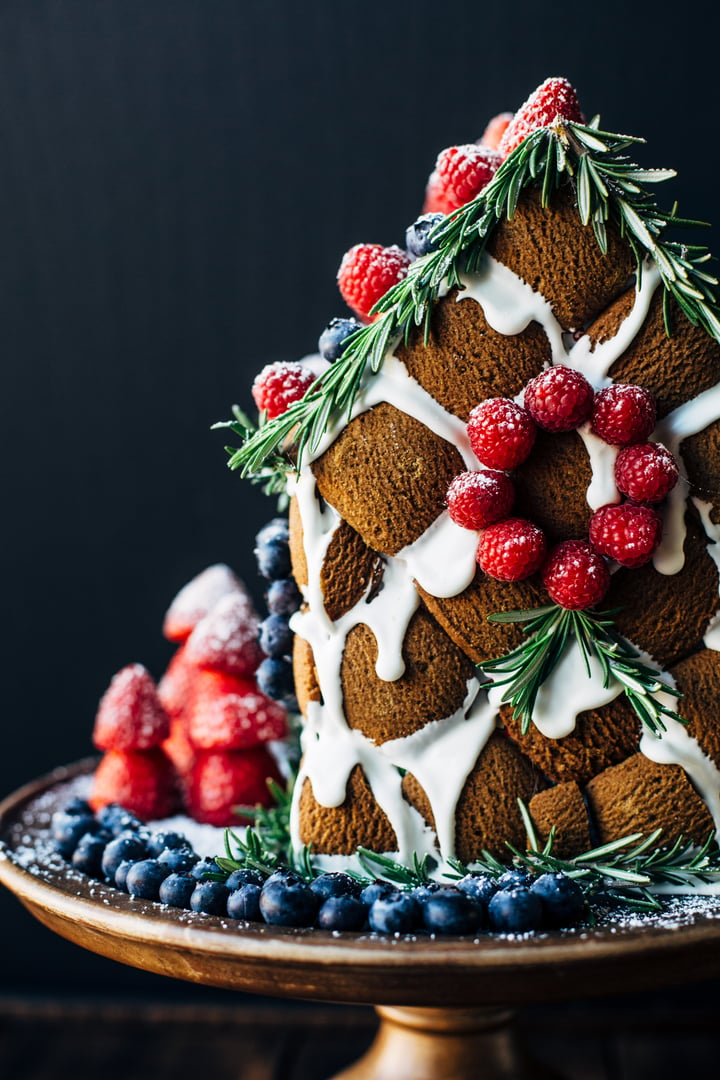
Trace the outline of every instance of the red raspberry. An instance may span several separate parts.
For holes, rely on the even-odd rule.
[[[188,713],[188,738],[199,749],[237,750],[244,749],[269,741],[283,739],[287,734],[286,710],[259,691],[254,680],[236,677],[213,671],[199,671],[193,686],[192,700]]]
[[[531,522],[518,518],[508,518],[484,530],[480,535],[477,551],[477,561],[483,571],[493,578],[503,581],[517,581],[525,579],[537,571],[543,563],[546,552],[546,541],[542,530]]]
[[[263,658],[257,638],[259,625],[258,619],[251,604],[243,594],[232,593],[222,598],[213,608],[209,614],[198,623],[186,643],[186,659],[188,663],[238,676],[252,675]]]
[[[546,80],[534,91],[516,113],[507,128],[499,144],[500,153],[504,159],[533,131],[550,125],[559,118],[583,123],[584,119],[578,100],[576,92],[567,79],[554,77]]]
[[[514,499],[514,488],[509,478],[502,473],[483,470],[475,472],[464,472],[454,478],[447,492],[447,504],[450,517],[457,524],[470,530],[480,530],[508,516]]]
[[[554,366],[541,373],[530,381],[525,389],[524,406],[538,426],[550,432],[565,432],[578,428],[589,416],[592,409],[594,392],[590,384],[582,374],[569,368],[561,366]]]
[[[183,642],[189,635],[199,620],[204,617],[221,597],[231,592],[242,592],[248,595],[246,589],[229,567],[223,564],[217,564],[208,567],[183,586],[174,598],[164,617],[163,630],[165,637],[172,641]]]
[[[244,751],[207,751],[199,754],[190,774],[187,794],[189,811],[196,821],[226,827],[241,824],[235,810],[239,806],[270,805],[273,801],[267,787],[267,779],[282,781],[276,763],[265,747],[260,746]]]
[[[656,420],[656,407],[654,397],[649,391],[634,384],[614,384],[596,393],[594,400],[592,414],[592,430],[609,445],[622,446],[645,441],[654,429]]]
[[[169,735],[170,725],[169,717],[160,702],[154,681],[145,667],[138,663],[126,667],[116,674],[100,702],[94,726],[93,739],[95,746],[102,750],[148,750],[158,745]]]
[[[589,528],[590,543],[597,552],[627,567],[638,567],[650,561],[662,538],[663,523],[658,513],[649,507],[626,503],[621,505],[613,504],[602,507],[591,516]]]
[[[317,377],[307,366],[294,362],[277,362],[264,367],[256,377],[251,388],[252,395],[259,412],[266,412],[269,420],[273,419],[287,411],[290,406],[302,398]]]
[[[504,112],[495,116],[489,121],[481,138],[479,144],[494,150],[498,150],[500,142],[508,126],[513,118],[513,114],[509,112]]]
[[[536,427],[525,409],[506,398],[490,398],[481,403],[471,411],[467,426],[467,430],[472,449],[482,464],[491,469],[504,470],[513,468],[522,463],[530,453],[536,437]]]
[[[118,803],[144,821],[162,819],[176,812],[179,806],[178,781],[173,765],[160,748],[147,751],[130,751],[112,750],[105,754],[95,773],[92,791],[89,801],[94,811],[111,803]]]
[[[371,315],[372,308],[391,287],[405,278],[411,262],[410,257],[397,246],[385,247],[378,244],[358,244],[353,247],[343,256],[337,278],[341,295],[351,309],[364,321],[373,321],[377,316]]]
[[[640,502],[658,503],[672,490],[679,478],[678,466],[672,454],[662,444],[652,443],[640,443],[624,448],[618,455],[615,466],[615,481],[620,492],[630,498]]]
[[[502,160],[497,151],[488,147],[473,143],[459,146],[453,146],[442,151],[437,159],[435,168],[428,181],[423,213],[436,212],[447,214],[460,208],[476,197],[486,186],[494,175]]]
[[[605,560],[584,541],[570,540],[559,543],[551,552],[543,570],[543,583],[553,601],[566,609],[577,610],[588,608],[599,602],[607,593],[610,583],[610,574]]]

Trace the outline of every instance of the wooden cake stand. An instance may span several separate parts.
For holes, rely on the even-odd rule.
[[[367,933],[343,933],[273,928],[185,912],[138,900],[79,875],[50,853],[46,838],[50,815],[67,800],[67,783],[90,770],[94,763],[82,762],[25,786],[0,804],[0,879],[40,922],[63,937],[101,955],[141,969],[212,986],[301,999],[375,1005],[382,1021],[378,1034],[368,1053],[335,1080],[527,1080],[551,1075],[527,1058],[512,1033],[512,1005],[567,1000],[699,980],[720,973],[720,901],[689,925],[669,929],[657,926],[558,932],[519,938],[480,936],[476,939],[385,938]]]

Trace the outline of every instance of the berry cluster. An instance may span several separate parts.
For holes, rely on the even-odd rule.
[[[584,914],[585,902],[581,888],[563,872],[534,877],[526,870],[511,869],[496,879],[480,874],[469,874],[454,885],[431,883],[403,889],[383,880],[368,883],[343,872],[323,873],[309,881],[287,868],[270,873],[242,867],[225,876],[213,859],[201,859],[185,836],[176,832],[150,832],[139,819],[117,804],[107,805],[94,815],[89,803],[77,798],[52,816],[51,833],[56,851],[77,870],[137,897],[200,913],[287,927],[314,927],[331,931],[357,931],[368,929],[381,934],[431,933],[441,935],[462,935],[480,932],[524,932],[576,926]]]
[[[288,518],[276,517],[261,529],[256,538],[255,556],[260,574],[270,582],[266,595],[269,616],[259,626],[259,645],[265,656],[257,671],[258,686],[270,698],[279,702],[292,711],[298,711],[294,688],[292,660],[293,635],[289,625],[289,617],[300,608],[302,597],[292,577],[289,543]]]
[[[470,444],[483,469],[458,475],[447,490],[447,507],[452,520],[463,527],[480,532],[476,557],[481,570],[500,581],[520,581],[542,569],[543,583],[553,601],[568,610],[582,610],[600,602],[609,588],[610,576],[606,558],[626,567],[639,567],[651,559],[662,538],[662,519],[654,508],[672,489],[679,478],[677,464],[665,446],[647,441],[656,424],[655,400],[647,390],[631,384],[615,384],[596,392],[581,373],[563,366],[553,366],[539,374],[526,385],[522,405],[504,397],[484,400],[471,411],[467,426]],[[572,431],[587,423],[594,434],[610,445],[621,447],[613,470],[617,489],[629,501],[602,507],[592,515],[589,525],[589,542],[573,540],[559,543],[548,553],[544,533],[534,522],[510,515],[514,497],[513,485],[506,473],[522,464],[532,451],[538,427],[552,433]]]

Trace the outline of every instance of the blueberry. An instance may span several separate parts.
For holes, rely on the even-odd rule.
[[[270,615],[260,625],[260,647],[266,656],[277,658],[291,655],[293,646],[293,634],[289,626],[287,618],[280,615]]]
[[[73,816],[80,815],[93,816],[92,810],[87,800],[78,797],[74,797],[63,808],[64,813]]]
[[[80,840],[84,835],[98,832],[100,827],[94,816],[85,814],[71,815],[64,811],[54,813],[52,818],[51,829],[55,850],[66,859],[70,860]]]
[[[442,888],[440,884],[435,882],[431,882],[415,886],[411,891],[412,896],[416,899],[418,903],[422,905],[428,899],[436,892]]]
[[[507,889],[516,886],[528,886],[532,880],[532,876],[526,869],[515,868],[507,871],[498,878],[495,883],[499,889]]]
[[[114,876],[114,881],[115,887],[127,893],[127,875],[130,869],[135,863],[131,860],[125,860],[119,864]]]
[[[297,883],[303,880],[294,870],[287,866],[282,866],[277,869],[267,877],[263,884],[273,883],[277,881],[285,881],[293,883]]]
[[[544,925],[550,928],[558,928],[572,926],[578,922],[584,910],[584,898],[582,890],[577,883],[563,873],[548,873],[540,876],[532,883],[530,891],[541,901]]]
[[[116,836],[125,831],[133,831],[142,827],[142,822],[133,814],[120,805],[112,803],[100,809],[97,815],[97,819],[101,826],[110,830]]]
[[[130,835],[124,835],[113,839],[108,843],[103,854],[101,867],[104,877],[108,880],[114,882],[117,869],[123,861],[139,861],[145,859],[148,854],[146,844],[136,836]]]
[[[284,578],[271,582],[266,593],[266,601],[268,609],[272,614],[283,615],[288,617],[298,610],[302,602],[302,596],[293,578]]]
[[[492,897],[498,890],[498,886],[495,880],[486,875],[472,874],[468,874],[463,878],[456,882],[456,887],[476,901],[480,901],[486,906]]]
[[[380,898],[385,898],[392,895],[398,891],[398,887],[389,882],[383,881],[374,881],[365,887],[360,894],[360,899],[368,906],[372,905],[374,901]]]
[[[256,673],[256,678],[260,691],[274,700],[282,702],[292,708],[294,704],[294,685],[292,665],[288,660],[267,657],[259,666]]]
[[[311,883],[310,888],[321,900],[346,895],[358,897],[362,887],[355,878],[348,874],[340,872],[335,873],[325,873],[320,875]]]
[[[422,906],[423,923],[428,931],[438,934],[460,935],[473,933],[482,926],[484,919],[484,905],[473,899],[465,893],[455,889],[448,888],[439,890],[429,895]]]
[[[174,849],[191,847],[189,842],[185,836],[177,832],[171,831],[160,831],[151,834],[147,842],[147,846],[150,856],[155,858],[159,857],[161,853],[167,849]]]
[[[290,576],[291,570],[291,564],[288,540],[279,536],[275,536],[256,548],[255,552],[259,573],[264,577],[270,580],[284,579]]]
[[[162,881],[169,876],[169,869],[155,859],[145,859],[133,863],[127,873],[126,880],[126,888],[130,895],[144,899],[151,900],[159,900],[159,888]]]
[[[320,336],[318,344],[318,350],[323,358],[331,363],[340,358],[345,349],[347,338],[354,332],[363,328],[363,324],[352,318],[336,318],[332,319]]]
[[[190,897],[190,907],[192,911],[212,915],[222,915],[226,914],[228,891],[224,883],[215,881],[202,881],[197,883]]]
[[[197,881],[203,880],[206,874],[217,874],[221,873],[214,859],[208,858],[203,858],[193,866],[190,872]]]
[[[518,885],[495,893],[488,905],[488,916],[491,929],[501,932],[520,932],[540,929],[542,925],[542,906],[538,897],[526,887]]]
[[[169,906],[187,909],[190,907],[190,899],[198,882],[188,873],[184,872],[170,873],[160,884],[158,894],[160,902]]]
[[[189,871],[200,861],[199,857],[189,845],[176,848],[165,848],[157,857],[159,862],[163,865],[167,867],[170,872],[175,873],[185,872]]]
[[[262,888],[260,899],[260,911],[265,921],[272,925],[299,927],[312,926],[320,903],[319,898],[303,881],[281,880],[273,881],[269,879]]]
[[[380,897],[373,902],[369,909],[368,918],[371,929],[379,933],[398,934],[409,933],[419,928],[422,924],[422,918],[420,906],[410,893],[398,891],[386,897]]]
[[[234,871],[230,874],[225,883],[227,887],[231,892],[236,890],[245,884],[253,884],[262,887],[266,880],[263,874],[259,871],[247,868],[243,868]]]
[[[102,875],[102,857],[108,840],[107,835],[100,832],[94,833],[85,833],[79,840],[72,855],[71,861],[74,868],[94,878],[100,879]]]
[[[248,882],[241,885],[230,893],[227,899],[227,914],[231,918],[257,922],[262,921],[260,906],[261,887],[257,883]]]
[[[332,895],[325,899],[317,915],[317,926],[326,930],[349,931],[362,929],[366,923],[368,908],[356,897],[349,894]]]
[[[435,238],[431,239],[429,235],[434,226],[444,219],[444,215],[440,213],[428,213],[420,216],[406,231],[406,247],[409,254],[417,259],[436,249],[438,242]]]
[[[279,516],[272,519],[261,528],[255,539],[256,547],[261,547],[268,541],[277,537],[287,540],[289,536],[289,525],[288,518]]]

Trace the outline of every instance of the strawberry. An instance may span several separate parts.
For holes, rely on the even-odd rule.
[[[184,642],[199,621],[210,611],[220,598],[229,593],[238,592],[248,595],[244,586],[228,566],[220,563],[208,567],[188,582],[177,594],[170,605],[164,618],[163,631],[165,637],[172,641]]]
[[[147,751],[132,751],[112,750],[105,754],[95,773],[90,801],[90,805],[96,812],[102,807],[111,803],[118,803],[144,821],[155,820],[169,816],[178,810],[179,801],[177,778],[173,765],[160,748]]]
[[[562,119],[584,123],[584,118],[580,108],[576,92],[567,79],[554,77],[544,81],[530,96],[517,112],[508,126],[500,141],[498,149],[502,158],[506,158],[531,132],[552,125],[557,119]]]
[[[188,714],[188,737],[195,747],[205,750],[241,750],[268,741],[285,738],[287,731],[286,714],[284,709],[259,691],[254,679],[245,679],[215,671],[199,671],[193,689],[192,701]]]
[[[190,770],[195,760],[196,754],[195,748],[188,738],[187,731],[187,724],[185,719],[177,719],[171,722],[170,736],[162,743],[162,750],[172,762],[179,776],[184,779]]]
[[[158,685],[158,697],[163,707],[170,717],[171,721],[182,716],[189,700],[192,681],[197,671],[196,666],[187,660],[187,645],[182,645],[174,654]]]
[[[274,760],[265,747],[259,746],[245,751],[207,751],[200,753],[190,773],[187,795],[189,812],[196,821],[226,827],[240,824],[234,808],[241,806],[269,805],[273,802],[267,786],[267,779],[281,780],[280,773]]]
[[[169,735],[169,718],[160,702],[154,681],[143,665],[133,664],[124,668],[114,676],[99,705],[93,733],[93,740],[96,747],[102,750],[147,750],[160,744]]]
[[[198,623],[186,643],[186,660],[192,664],[239,676],[252,675],[263,658],[258,641],[259,620],[250,601],[243,594],[233,593],[222,598],[208,614]]]

